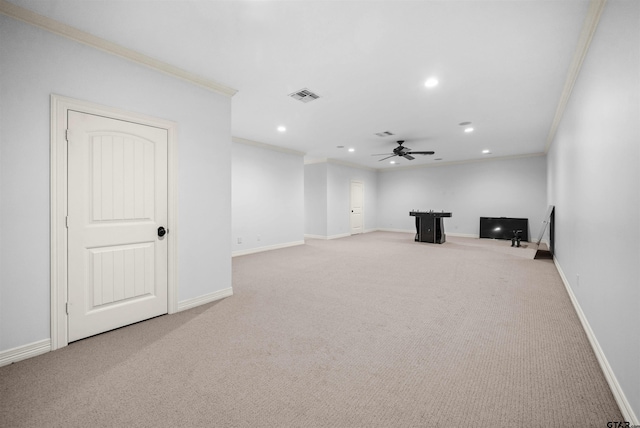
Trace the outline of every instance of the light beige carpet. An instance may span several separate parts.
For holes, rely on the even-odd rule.
[[[332,241],[310,240],[303,246],[239,257],[233,259],[234,297],[173,315],[164,316],[74,343],[64,349],[0,368],[0,427],[19,427],[458,427],[604,427],[610,420],[623,420],[551,260],[532,260],[531,248],[510,248],[510,242],[449,237],[445,245],[415,243],[411,234],[377,232]]]

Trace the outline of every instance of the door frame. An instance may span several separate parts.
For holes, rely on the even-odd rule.
[[[170,231],[170,238],[168,242],[167,278],[168,296],[168,314],[177,313],[177,240],[178,236],[177,221],[177,168],[176,149],[177,123],[170,121],[58,95],[51,94],[50,164],[50,310],[51,330],[51,351],[68,345],[68,316],[66,312],[68,278],[67,265],[67,229],[66,225],[68,192],[67,183],[67,145],[66,134],[68,109],[159,128],[166,129],[168,137],[168,196],[168,219],[167,226]]]
[[[361,187],[362,191],[362,196],[361,219],[361,230],[360,234],[364,234],[364,181],[360,180],[356,180],[352,179],[350,182],[349,206],[350,208],[350,235],[353,235],[353,218],[352,214],[353,202],[352,197],[353,199],[353,187],[354,183],[359,183]]]

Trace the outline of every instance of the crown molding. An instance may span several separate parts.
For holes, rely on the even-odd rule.
[[[315,158],[306,156],[304,162],[305,165],[320,164],[331,164],[369,171],[376,172],[382,170],[380,169],[374,168],[361,165],[354,163],[349,162],[331,158]]]
[[[573,89],[579,75],[584,60],[588,51],[591,41],[596,30],[603,10],[606,4],[607,0],[591,0],[589,6],[588,12],[583,25],[575,52],[567,74],[565,82],[550,130],[546,140],[545,153],[549,151],[555,137],[556,133],[565,111]]]
[[[389,168],[379,169],[377,171],[386,173],[387,172],[393,172],[403,170],[407,170],[438,167],[456,165],[479,163],[497,161],[519,159],[525,158],[542,157],[547,155],[543,152],[541,153],[536,153],[517,155],[494,157],[490,157],[479,159],[473,159],[460,161],[442,162],[428,164],[416,165],[402,166]]]
[[[372,172],[378,171],[378,169],[364,166],[349,162],[330,158],[325,161],[328,163],[347,167],[359,169],[369,171],[374,171]]]
[[[329,159],[325,158],[318,158],[307,156],[305,156],[304,161],[304,165],[309,165],[316,164],[327,163]]]
[[[0,13],[75,41],[134,62],[205,88],[216,93],[230,97],[236,94],[237,90],[212,80],[187,71],[172,65],[140,53],[65,24],[3,0],[0,0]]]
[[[297,155],[301,156],[305,156],[306,153],[295,150],[276,146],[265,143],[255,141],[238,137],[232,137],[232,142],[236,143],[241,144],[249,145],[261,148],[267,149],[284,153]]]
[[[538,157],[543,157],[547,154],[543,152],[535,153],[516,155],[493,157],[488,157],[480,159],[473,159],[458,161],[442,162],[427,164],[400,166],[385,168],[373,168],[335,159],[327,158],[317,158],[305,159],[305,165],[325,163],[328,164],[335,164],[369,171],[385,173],[398,171],[418,169],[429,168],[434,168],[446,166],[458,165],[497,161],[518,159]]]
[[[358,169],[376,172],[378,169],[365,166],[349,162],[336,159],[328,158],[310,158],[306,157],[305,160],[305,165],[318,164],[324,163],[338,165]]]

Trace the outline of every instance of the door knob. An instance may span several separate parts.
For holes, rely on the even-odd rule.
[[[168,232],[164,227],[160,226],[157,231],[159,237],[162,237]]]

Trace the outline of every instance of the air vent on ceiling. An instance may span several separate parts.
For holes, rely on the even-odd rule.
[[[383,131],[385,132],[381,132],[374,134],[380,137],[384,137],[389,136],[395,135],[394,134],[388,131]]]
[[[314,100],[319,98],[320,96],[314,93],[306,88],[300,90],[290,94],[288,95],[291,97],[302,102],[307,103]]]

